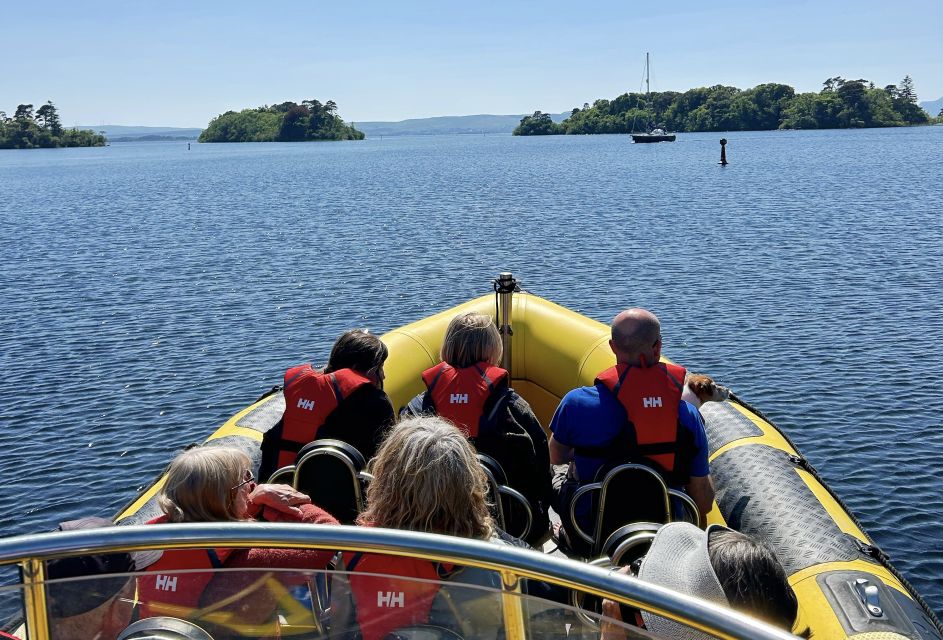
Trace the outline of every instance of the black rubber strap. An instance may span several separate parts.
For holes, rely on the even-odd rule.
[[[216,569],[222,568],[223,564],[215,550],[216,549],[207,549],[206,551],[212,567]]]

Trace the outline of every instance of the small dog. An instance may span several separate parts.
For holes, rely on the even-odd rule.
[[[728,389],[715,383],[708,375],[688,373],[685,378],[685,384],[682,395],[682,399],[687,401],[696,407],[700,407],[702,403],[710,401],[723,401],[729,399],[730,393]]]

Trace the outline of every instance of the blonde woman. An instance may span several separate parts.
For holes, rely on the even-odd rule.
[[[237,448],[203,446],[182,452],[169,464],[164,485],[158,496],[158,503],[164,515],[150,520],[148,524],[203,522],[250,521],[260,516],[267,520],[296,521],[318,524],[338,524],[333,517],[310,503],[310,499],[286,485],[256,485],[250,457]],[[296,568],[322,568],[331,560],[328,552],[284,551],[265,549],[237,550],[217,549],[166,550],[158,561],[148,566],[147,573],[139,578],[138,585],[141,602],[141,617],[179,613],[197,607],[204,590],[214,577],[213,569],[225,566],[256,567],[289,566]],[[187,569],[206,569],[198,572],[175,573]]]
[[[549,503],[551,475],[547,439],[544,431],[527,402],[511,389],[508,372],[499,367],[503,351],[501,337],[491,317],[480,313],[468,312],[457,316],[448,324],[440,355],[442,362],[421,374],[427,390],[412,400],[403,411],[403,415],[437,415],[451,422],[472,442],[478,451],[496,459],[504,469],[509,485],[521,492],[530,502],[534,518],[528,542],[538,544],[545,536],[548,528],[547,507]]]
[[[392,430],[371,463],[371,470],[375,477],[367,489],[367,506],[357,522],[362,526],[391,528],[472,538],[506,544],[498,535],[487,504],[487,481],[471,445],[453,425],[437,417],[427,416],[404,420]],[[491,572],[457,567],[410,558],[346,552],[343,559],[347,574],[335,574],[332,592],[332,611],[336,612],[332,635],[350,634],[367,640],[382,639],[395,629],[427,623],[459,627],[464,637],[486,637],[501,627],[499,591],[488,592],[452,584],[444,595],[441,583],[462,583],[499,589],[499,578]],[[397,605],[393,607],[377,594],[397,594]]]

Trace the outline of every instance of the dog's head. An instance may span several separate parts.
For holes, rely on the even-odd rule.
[[[722,386],[716,384],[709,376],[701,374],[689,374],[685,381],[689,389],[699,398],[701,402],[714,401],[723,401],[729,399],[729,390]]]

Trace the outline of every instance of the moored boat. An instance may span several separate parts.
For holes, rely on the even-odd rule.
[[[640,143],[667,142],[672,142],[676,140],[676,134],[668,134],[664,129],[656,128],[647,133],[635,134],[631,134],[634,143]]]
[[[792,443],[769,419],[734,394],[729,401],[706,403],[702,408],[709,442],[711,467],[717,490],[716,507],[706,515],[709,523],[725,524],[763,541],[778,554],[800,603],[799,627],[808,627],[815,638],[943,638],[938,621]],[[381,551],[480,567],[501,574],[492,600],[502,628],[495,635],[509,637],[539,637],[547,620],[545,609],[520,607],[520,577],[537,578],[681,619],[721,637],[781,637],[765,626],[751,626],[744,618],[681,596],[671,596],[634,580],[613,575],[583,563],[474,542],[421,534],[332,527],[305,534],[295,525],[172,525],[120,528],[101,533],[44,534],[0,542],[0,563],[20,562],[24,569],[26,618],[39,628],[47,617],[35,610],[45,602],[34,581],[43,577],[40,558],[117,547],[128,549],[215,546],[305,546],[340,550]],[[486,295],[391,331],[381,337],[389,348],[385,388],[397,409],[423,389],[420,373],[435,364],[447,323],[460,312],[495,313],[506,346],[503,366],[511,372],[512,385],[529,403],[545,426],[563,395],[576,386],[591,384],[598,373],[614,363],[607,326],[537,296],[517,290],[509,273],[501,275],[494,295]],[[235,415],[209,437],[205,444],[235,446],[249,452],[258,465],[261,435],[278,421],[285,407],[281,392],[270,393]],[[332,632],[322,625],[323,607],[292,608],[293,599],[287,596],[282,634],[306,633],[329,638]],[[160,478],[117,515],[121,525],[139,525],[159,513],[155,497],[161,484]],[[565,618],[574,636],[595,637],[593,614],[583,614],[576,620]],[[233,629],[242,623],[227,619]]]
[[[677,135],[669,133],[662,127],[652,127],[650,122],[648,132],[644,133],[632,133],[631,136],[634,143],[674,142]],[[650,63],[649,54],[646,52],[645,76],[646,90],[645,94],[646,98],[646,109],[651,105],[648,99],[650,94]],[[633,122],[633,132],[634,130],[634,120]]]

